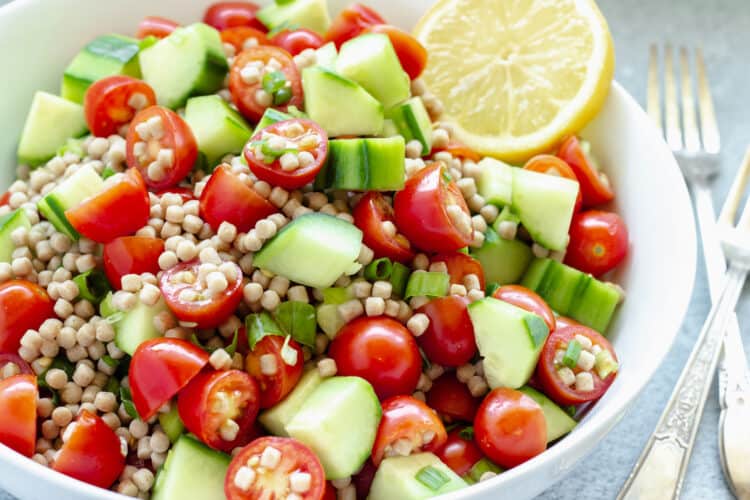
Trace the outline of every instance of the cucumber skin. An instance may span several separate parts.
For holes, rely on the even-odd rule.
[[[357,191],[397,191],[403,188],[405,183],[405,144],[404,139],[401,135],[388,138],[336,139],[329,141],[329,156],[326,164],[316,178],[316,188],[327,189]]]
[[[12,256],[15,246],[12,241],[11,236],[12,232],[19,228],[24,228],[28,231],[31,231],[31,225],[26,213],[23,209],[19,208],[14,211],[0,217],[0,263],[4,262],[8,263],[12,263]]]

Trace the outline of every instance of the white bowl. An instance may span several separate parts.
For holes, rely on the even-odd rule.
[[[696,237],[688,192],[672,154],[637,103],[616,83],[600,115],[582,134],[593,143],[593,149],[610,176],[617,192],[617,208],[630,227],[631,254],[616,278],[629,293],[609,333],[623,366],[612,388],[570,435],[536,458],[496,478],[453,494],[452,498],[468,499],[513,498],[519,500],[537,495],[561,478],[610,431],[654,374],[673,343],[685,313],[693,287],[696,257]],[[161,15],[186,23],[198,21],[210,0],[131,0],[124,2],[93,0],[17,0],[0,9],[0,67],[4,68],[0,133],[0,157],[4,166],[0,174],[0,187],[8,186],[13,180],[17,140],[35,89],[57,92],[64,67],[76,52],[94,36],[109,32],[132,33],[145,15]],[[120,496],[61,475],[18,455],[0,444],[0,485],[23,499],[116,499]],[[393,23],[410,29],[431,0],[371,0],[371,4]],[[332,13],[351,0],[331,0]]]

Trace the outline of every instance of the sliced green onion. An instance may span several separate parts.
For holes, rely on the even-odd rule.
[[[235,353],[237,348],[239,335],[239,329],[235,329],[235,330],[232,342],[229,346],[225,348],[225,350],[230,356],[234,356]]]
[[[120,388],[120,397],[124,408],[126,412],[131,418],[136,419],[140,419],[140,415],[138,413],[132,400],[132,396],[130,390],[122,385]]]
[[[268,94],[273,94],[281,89],[285,86],[287,81],[286,77],[284,73],[278,70],[268,73],[264,75],[262,81],[262,87]]]
[[[114,175],[115,175],[116,172],[110,167],[105,167],[102,172],[101,177],[105,180],[110,177]]]
[[[469,249],[468,247],[464,247],[460,249],[459,248],[458,252],[461,253],[468,255],[470,254]]]
[[[285,104],[291,100],[293,94],[289,87],[283,87],[275,92],[273,95],[273,105],[281,105]]]
[[[468,473],[463,476],[463,479],[472,484],[479,482],[482,475],[488,472],[499,474],[503,472],[503,470],[495,464],[486,458],[483,457],[472,467]]]
[[[502,286],[495,282],[491,283],[489,283],[486,287],[486,296],[491,297],[492,297],[497,290]]]
[[[113,368],[117,367],[119,363],[119,361],[114,359],[110,356],[109,355],[105,355],[101,358],[104,363]]]
[[[99,304],[112,289],[105,274],[98,269],[94,269],[75,276],[73,280],[79,288],[79,297],[95,304]]]
[[[449,275],[442,272],[430,272],[421,270],[413,272],[408,281],[404,298],[408,300],[409,298],[417,296],[424,296],[432,298],[446,296],[448,291],[449,283]]]
[[[572,369],[576,367],[581,353],[582,347],[580,343],[575,340],[569,341],[569,343],[563,358],[562,363],[566,366]]]
[[[411,271],[408,267],[398,262],[393,263],[390,279],[392,287],[392,294],[397,297],[403,297],[409,278]]]
[[[373,261],[364,268],[364,277],[369,281],[387,280],[391,277],[393,265],[390,259],[384,257]]]
[[[442,471],[430,465],[428,465],[419,470],[415,476],[417,480],[431,490],[435,492],[450,481],[450,477]]]
[[[331,287],[322,290],[323,297],[324,299],[324,303],[328,304],[339,305],[344,303],[351,299],[352,295],[349,289],[344,287]]]
[[[460,437],[465,440],[470,441],[474,439],[474,428],[471,426],[469,426],[459,431],[459,437]]]
[[[307,303],[296,301],[282,302],[273,313],[274,318],[279,327],[288,335],[301,344],[315,348],[315,339],[317,327],[315,307]]]
[[[611,373],[617,372],[619,365],[608,350],[604,349],[598,353],[595,358],[595,368],[599,377],[603,379],[607,378]]]
[[[254,349],[256,344],[264,337],[270,335],[274,335],[283,336],[284,334],[282,330],[270,314],[264,311],[260,313],[250,314],[246,317],[245,321],[250,351]]]

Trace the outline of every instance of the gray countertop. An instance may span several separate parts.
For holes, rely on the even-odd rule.
[[[648,46],[653,41],[703,47],[714,94],[723,146],[722,161],[725,172],[716,183],[715,196],[718,204],[726,192],[748,142],[747,111],[750,107],[750,90],[745,55],[750,44],[750,2],[744,0],[598,0],[614,35],[618,57],[617,78],[641,103],[645,103],[645,90]],[[660,370],[625,417],[587,459],[567,477],[540,497],[546,500],[559,499],[613,499],[653,428],[685,362],[709,308],[708,292],[701,255],[693,300],[680,335]],[[714,388],[708,403],[683,493],[684,499],[728,499],[732,497],[724,482],[719,462],[716,431],[719,413],[719,408]],[[739,308],[740,326],[750,318],[750,302],[745,299]],[[665,247],[664,259],[681,249]],[[0,491],[0,500],[11,500],[9,496]],[[745,338],[746,349],[750,349],[750,338]],[[377,0],[370,0],[370,4],[377,7]]]

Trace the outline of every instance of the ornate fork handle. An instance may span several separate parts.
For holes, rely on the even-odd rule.
[[[696,344],[654,432],[651,436],[633,471],[617,497],[622,500],[667,499],[676,499],[679,495],[703,411],[720,355],[723,337],[745,281],[747,270],[733,265],[729,269],[720,298],[714,305],[702,329]]]

